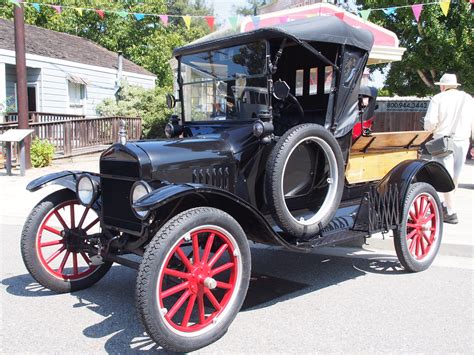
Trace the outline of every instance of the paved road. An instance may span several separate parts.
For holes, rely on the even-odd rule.
[[[244,308],[239,314],[224,338],[199,352],[204,353],[243,352],[247,353],[330,352],[447,352],[474,353],[474,316],[473,303],[474,281],[472,212],[474,196],[472,173],[474,166],[469,166],[457,198],[462,209],[460,226],[447,226],[440,255],[429,270],[416,274],[408,274],[403,271],[394,257],[390,238],[383,240],[378,236],[362,249],[348,248],[327,248],[311,254],[292,253],[276,248],[252,247],[253,278]],[[57,295],[39,286],[27,273],[22,263],[19,251],[19,235],[26,214],[40,195],[25,193],[23,188],[28,180],[47,171],[70,168],[70,162],[63,162],[52,168],[29,172],[28,178],[0,176],[0,191],[1,284],[0,288],[1,306],[0,353],[47,353],[132,353],[153,350],[160,351],[145,334],[138,320],[134,306],[135,271],[121,266],[114,266],[104,279],[91,288],[71,294]],[[74,162],[73,169],[96,169],[96,157],[90,157]]]

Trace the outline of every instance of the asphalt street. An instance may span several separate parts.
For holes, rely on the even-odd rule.
[[[225,336],[198,353],[313,353],[317,352],[378,353],[382,352],[411,353],[474,353],[474,313],[473,304],[474,282],[473,235],[474,165],[469,165],[457,196],[461,209],[459,226],[446,226],[440,254],[429,270],[415,274],[407,274],[396,260],[391,238],[376,237],[362,248],[327,248],[307,254],[289,252],[281,249],[258,246],[252,247],[252,275],[251,285],[243,308]],[[69,294],[58,295],[39,286],[28,274],[21,259],[19,238],[24,220],[30,209],[47,191],[32,194],[23,190],[28,181],[47,172],[66,169],[97,169],[97,155],[72,161],[56,162],[52,168],[29,171],[27,177],[0,175],[0,198],[1,277],[0,354],[27,353],[141,353],[145,351],[164,352],[145,334],[135,311],[134,295],[136,271],[117,265],[98,283],[89,289]]]

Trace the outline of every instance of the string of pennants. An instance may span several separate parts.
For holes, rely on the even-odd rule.
[[[215,26],[215,16],[191,15],[180,15],[158,14],[131,12],[123,10],[108,10],[89,8],[82,8],[71,6],[27,2],[19,0],[8,0],[8,2],[17,6],[21,4],[33,7],[37,12],[41,12],[43,7],[54,9],[57,14],[61,14],[64,9],[73,10],[79,15],[82,16],[84,12],[94,12],[103,20],[106,16],[115,15],[124,18],[135,18],[138,22],[148,17],[158,17],[164,26],[168,26],[170,18],[182,18],[188,30],[191,28],[191,23],[193,19],[204,19],[212,32]],[[359,15],[363,20],[367,21],[371,13],[378,11],[383,11],[386,16],[390,16],[395,15],[398,9],[411,7],[416,22],[418,22],[424,6],[439,5],[444,15],[447,16],[450,8],[451,0],[439,0],[439,1],[409,5],[396,6],[384,8],[375,8],[359,10]],[[279,17],[279,22],[283,23],[303,17],[309,17],[316,16],[316,14],[308,14],[304,15],[294,14]],[[237,28],[239,20],[239,16],[229,16],[227,21],[231,28]],[[260,16],[252,16],[251,18],[255,28],[260,28]],[[342,19],[344,15],[344,12],[334,14]]]
[[[8,0],[8,2],[17,6],[21,6],[21,4],[33,7],[39,14],[43,8],[51,8],[55,10],[58,15],[59,15],[66,9],[75,11],[80,17],[86,12],[93,12],[97,14],[100,19],[104,19],[106,16],[115,15],[125,19],[130,18],[135,18],[138,22],[148,17],[152,17],[159,18],[164,26],[168,26],[170,18],[181,18],[188,29],[189,30],[191,26],[192,19],[204,19],[211,31],[214,30],[215,22],[215,16],[189,15],[180,15],[158,14],[131,12],[123,10],[109,10],[89,8],[81,8],[72,6],[38,3],[34,3],[17,0]]]
[[[444,15],[447,16],[450,8],[451,0],[440,0],[440,1],[425,3],[421,3],[410,5],[395,6],[391,7],[383,8],[376,8],[360,10],[358,15],[361,17],[366,21],[367,21],[371,13],[375,11],[383,11],[386,16],[390,16],[395,15],[398,9],[403,8],[411,8],[416,22],[419,22],[419,19],[424,6],[439,5]]]

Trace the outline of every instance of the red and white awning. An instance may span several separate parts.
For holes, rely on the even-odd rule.
[[[247,18],[242,21],[240,29],[242,33],[256,29],[256,25],[260,28],[279,24],[283,22],[296,20],[314,16],[336,16],[348,24],[356,28],[362,28],[371,31],[374,36],[374,45],[369,55],[368,65],[392,62],[401,60],[406,48],[399,47],[399,41],[396,34],[382,27],[365,20],[336,6],[326,3],[319,3],[317,4],[294,8],[286,10],[278,11],[258,16],[258,21],[252,20],[252,18]]]

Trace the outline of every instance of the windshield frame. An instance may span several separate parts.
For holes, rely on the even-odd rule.
[[[181,122],[189,124],[196,124],[200,125],[205,124],[228,124],[229,122],[238,123],[247,123],[255,121],[251,119],[233,120],[226,119],[224,120],[198,120],[194,121],[185,119],[186,116],[185,111],[184,85],[191,85],[200,82],[194,82],[185,84],[182,75],[182,56],[176,57],[178,64],[178,68],[177,79],[179,95],[179,99],[181,104]],[[267,59],[270,55],[270,44],[268,40],[264,39],[259,41],[264,42],[265,46],[265,69],[263,73],[258,75],[251,75],[246,78],[267,78],[272,75],[268,64]],[[266,88],[269,101],[267,105],[270,110],[271,104],[271,89],[268,84]],[[227,79],[218,79],[221,81],[230,81],[234,79],[229,78]],[[230,48],[234,46],[229,46],[227,47],[218,48],[220,49]],[[250,42],[242,43],[241,45],[254,42],[255,41],[248,41]],[[207,50],[196,53],[204,53],[209,51]]]

